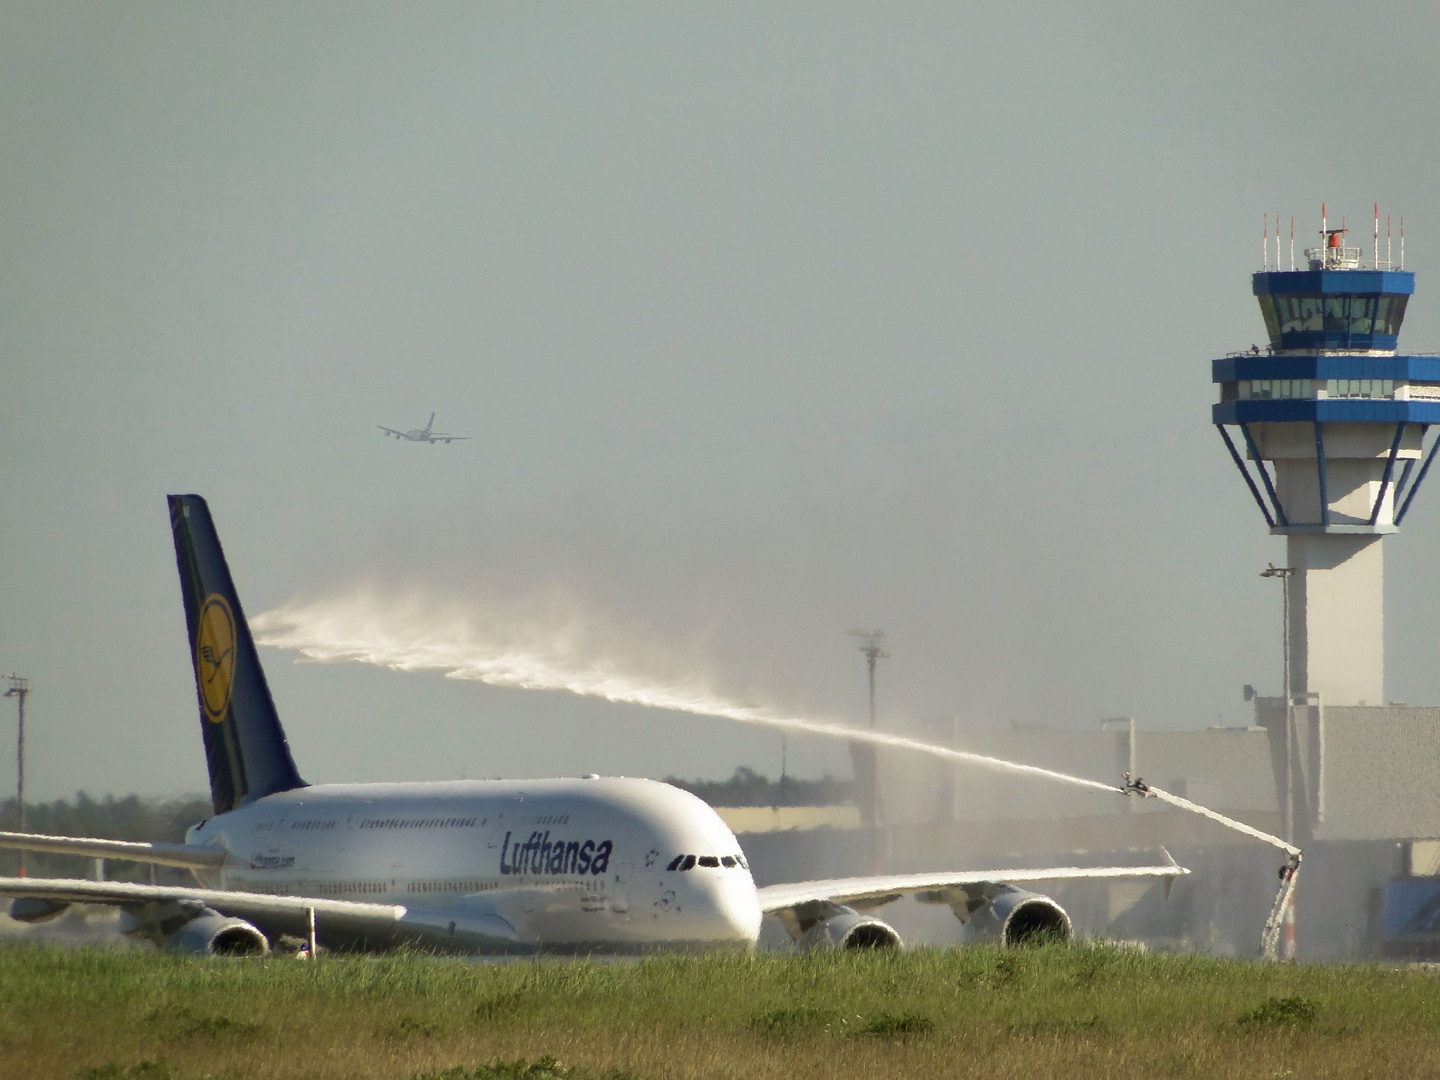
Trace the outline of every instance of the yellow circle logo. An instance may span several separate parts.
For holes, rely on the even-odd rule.
[[[202,704],[208,719],[215,723],[222,723],[229,709],[236,657],[236,639],[234,618],[229,604],[221,595],[212,593],[205,599],[200,612],[196,651],[197,680]]]

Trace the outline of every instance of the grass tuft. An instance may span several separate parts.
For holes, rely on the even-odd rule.
[[[1241,1027],[1264,1027],[1309,1026],[1319,1017],[1320,1009],[1317,1003],[1302,996],[1268,997],[1260,1006],[1240,1018],[1237,1022]]]
[[[1063,1018],[1055,1020],[1041,1020],[1012,1024],[1007,1027],[1008,1034],[1025,1037],[1044,1036],[1066,1036],[1096,1034],[1101,1034],[1109,1031],[1109,1026],[1105,1020],[1096,1014],[1087,1017],[1075,1018]]]
[[[156,1027],[164,1040],[175,1042],[198,1038],[228,1037],[244,1038],[256,1035],[263,1028],[260,1024],[223,1015],[199,1015],[187,1008],[182,1007],[171,1010],[153,1010],[144,1018],[148,1023]]]
[[[868,1020],[855,1032],[859,1035],[896,1038],[925,1035],[933,1031],[935,1026],[934,1022],[927,1017],[911,1012],[896,1014],[881,1012]]]
[[[504,1018],[511,1018],[525,1010],[529,1002],[529,996],[525,990],[518,990],[485,997],[477,1003],[472,1011],[473,1016],[484,1021],[495,1021]]]
[[[382,1038],[403,1040],[412,1037],[430,1038],[440,1033],[442,1027],[438,1023],[408,1014],[402,1016],[392,1024],[381,1029],[379,1033]]]
[[[750,1020],[749,1027],[758,1034],[779,1038],[793,1038],[814,1034],[829,1028],[839,1017],[832,1011],[803,1006],[799,1007],[775,1009],[757,1015]]]
[[[171,1080],[175,1075],[174,1070],[162,1060],[151,1060],[145,1059],[134,1065],[124,1066],[111,1062],[101,1066],[85,1067],[76,1070],[72,1075],[77,1080]]]
[[[511,1061],[498,1060],[488,1065],[483,1064],[468,1072],[461,1065],[436,1073],[417,1073],[411,1080],[635,1080],[629,1073],[610,1071],[598,1073],[587,1069],[566,1067],[547,1054],[533,1062],[522,1059]]]

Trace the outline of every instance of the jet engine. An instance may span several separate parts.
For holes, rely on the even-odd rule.
[[[903,943],[898,933],[885,922],[852,908],[826,901],[808,901],[780,915],[800,952],[839,948],[844,949],[899,948]]]
[[[997,941],[1005,947],[1043,941],[1067,942],[1072,936],[1072,926],[1069,916],[1053,899],[1008,885],[992,886],[994,895],[969,918],[970,935]]]
[[[41,923],[57,917],[68,909],[70,905],[66,902],[40,898],[17,898],[12,901],[9,912],[10,918],[23,923]]]
[[[228,917],[206,908],[199,916],[186,922],[177,930],[165,939],[164,948],[169,951],[201,955],[233,956],[264,955],[269,952],[269,943],[265,935],[253,925],[239,918]]]

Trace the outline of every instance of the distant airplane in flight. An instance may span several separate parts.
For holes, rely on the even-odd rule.
[[[442,432],[436,432],[431,429],[436,414],[432,413],[425,429],[412,429],[404,432],[377,425],[388,437],[392,436],[405,441],[433,443],[442,442],[449,443],[453,441],[470,439],[472,437],[453,435]]]

